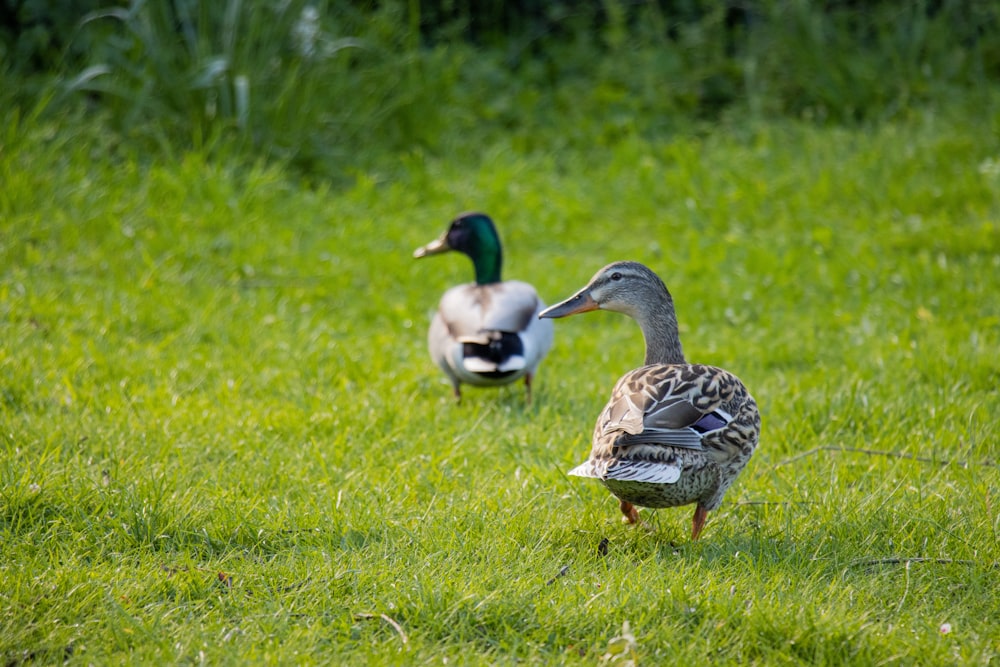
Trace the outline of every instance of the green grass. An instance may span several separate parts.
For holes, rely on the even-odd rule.
[[[815,2],[788,0],[718,3],[690,0],[525,3],[392,0],[365,3],[345,0],[228,0],[210,3],[82,0],[23,0],[0,30],[0,108],[33,107],[43,97],[50,121],[83,106],[144,155],[174,155],[188,149],[216,158],[220,152],[285,164],[291,174],[340,184],[356,171],[373,169],[416,146],[437,157],[469,152],[469,137],[539,150],[585,149],[594,144],[613,146],[635,133],[659,140],[690,129],[693,122],[728,118],[782,116],[824,123],[872,123],[905,118],[909,108],[992,88],[1000,71],[1000,14],[992,0],[936,0],[932,2]]]
[[[397,165],[359,172],[345,189],[307,189],[280,168],[239,166],[190,154],[168,162],[144,162],[94,129],[6,118],[0,148],[0,655],[7,664],[95,663],[597,663],[628,620],[636,642],[619,657],[647,664],[988,664],[1000,653],[998,413],[1000,409],[1000,117],[993,106],[907,114],[891,124],[848,130],[779,122],[721,126],[711,133],[650,142],[629,134],[608,146],[539,153],[499,139],[452,159],[410,152]],[[568,295],[611,259],[634,258],[655,267],[675,294],[688,358],[730,368],[753,390],[764,415],[761,447],[696,544],[687,539],[691,508],[648,512],[652,533],[621,525],[615,502],[600,486],[564,476],[588,452],[590,428],[615,378],[641,361],[641,338],[633,322],[600,313],[558,322],[556,346],[539,374],[535,404],[525,407],[521,387],[468,391],[461,406],[426,356],[424,338],[430,313],[443,289],[471,277],[469,261],[455,255],[414,263],[411,250],[437,235],[455,212],[483,208],[496,218],[507,249],[506,276],[533,281],[549,303]],[[882,450],[935,462],[829,448]]]

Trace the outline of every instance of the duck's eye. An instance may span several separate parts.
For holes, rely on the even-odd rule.
[[[617,281],[621,280],[622,276],[623,275],[619,272],[614,272],[611,276],[611,280],[613,281]]]

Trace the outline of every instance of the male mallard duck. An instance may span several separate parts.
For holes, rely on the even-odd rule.
[[[596,422],[590,459],[568,472],[572,475],[599,479],[620,501],[620,507],[628,524],[639,521],[635,505],[654,508],[679,506],[698,503],[692,521],[692,540],[698,539],[709,511],[720,506],[724,494],[751,457],[759,440],[760,418],[756,403],[740,380],[727,371],[709,366],[687,363],[683,355],[673,301],[662,280],[644,265],[634,262],[617,262],[604,267],[574,296],[541,312],[541,318],[555,318],[600,309],[622,312],[639,322],[646,344],[645,365],[624,375],[615,385],[609,401]]]
[[[452,381],[455,397],[460,400],[460,383],[479,386],[494,386],[513,382],[523,376],[529,401],[531,397],[531,382],[537,366],[552,345],[553,324],[537,317],[545,306],[531,285],[520,281],[501,281],[502,252],[499,238],[492,220],[483,213],[467,213],[456,218],[440,238],[414,251],[415,259],[456,249],[470,257],[475,269],[475,282],[450,288],[442,297],[429,329],[428,344],[431,357]]]

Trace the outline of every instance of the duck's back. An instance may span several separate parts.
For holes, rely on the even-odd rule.
[[[439,311],[449,329],[455,337],[472,336],[485,331],[497,331],[517,333],[524,331],[537,319],[537,315],[544,307],[533,286],[520,281],[506,281],[482,285],[471,283],[453,287],[446,291],[440,300]]]
[[[538,319],[537,315],[545,307],[532,286],[519,280],[480,285],[468,284],[452,287],[442,296],[438,311],[429,333],[430,354],[446,371],[463,381],[475,384],[491,384],[508,382],[532,372],[551,347],[553,335],[552,321]]]
[[[726,370],[698,364],[653,364],[633,370],[619,380],[595,425],[591,458],[577,469],[576,474],[599,478],[617,496],[635,504],[650,507],[676,506],[702,501],[714,508],[733,479],[746,464],[756,447],[760,425],[756,404],[741,381]]]

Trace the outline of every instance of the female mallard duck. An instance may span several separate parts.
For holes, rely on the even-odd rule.
[[[692,523],[692,540],[698,539],[709,511],[720,506],[724,494],[751,457],[759,440],[760,418],[756,403],[740,380],[726,370],[685,362],[672,297],[659,277],[644,265],[634,262],[617,262],[604,267],[574,296],[541,312],[541,318],[555,318],[600,309],[622,312],[639,322],[646,344],[645,365],[624,375],[615,385],[609,401],[596,422],[590,459],[568,474],[599,479],[620,501],[621,510],[629,524],[639,520],[635,505],[654,508],[697,504]]]
[[[460,383],[478,386],[494,386],[514,382],[523,376],[529,401],[531,397],[531,382],[538,365],[551,347],[553,336],[553,323],[537,318],[545,306],[531,285],[518,281],[501,281],[502,254],[500,241],[492,220],[483,213],[467,213],[456,218],[440,238],[416,250],[415,259],[456,249],[470,257],[475,268],[475,282],[450,288],[442,297],[429,329],[428,344],[431,357],[451,380],[456,398],[461,399]]]

